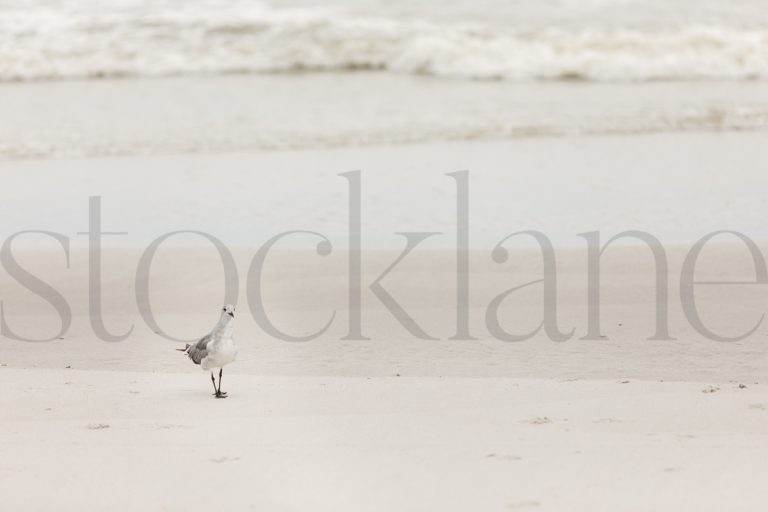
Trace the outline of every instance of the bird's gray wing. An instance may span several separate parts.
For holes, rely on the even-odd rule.
[[[194,363],[199,365],[204,358],[208,355],[208,346],[213,338],[212,334],[209,334],[200,339],[196,344],[190,345],[187,351],[189,357]]]

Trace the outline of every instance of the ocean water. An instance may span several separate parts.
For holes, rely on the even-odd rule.
[[[325,2],[286,0],[267,3],[238,0],[196,0],[181,2],[166,0],[1,0],[0,5],[0,81],[188,74],[267,73],[319,70],[327,71],[382,70],[395,73],[522,81],[553,80],[636,81],[659,80],[751,80],[768,78],[768,12],[764,0],[483,0],[416,1],[332,0]]]
[[[702,131],[752,131],[768,129],[768,11],[764,0],[369,0],[275,0],[270,2],[231,0],[0,0],[0,159],[220,152],[385,145],[556,136]]]

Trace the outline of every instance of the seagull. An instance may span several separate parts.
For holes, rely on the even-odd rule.
[[[235,307],[229,304],[222,307],[220,319],[212,331],[194,344],[187,344],[185,348],[176,350],[185,352],[194,363],[206,371],[211,370],[211,379],[213,383],[216,398],[226,398],[227,393],[221,391],[221,380],[224,366],[234,361],[237,353],[237,347],[232,335],[233,328],[232,324],[234,317]],[[214,373],[214,368],[219,368],[219,384],[217,388]]]

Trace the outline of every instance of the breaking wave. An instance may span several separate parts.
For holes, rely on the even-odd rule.
[[[413,20],[353,16],[312,9],[272,9],[265,6],[251,5],[234,9],[203,8],[154,11],[117,10],[95,14],[86,10],[32,10],[3,12],[0,18],[0,81],[204,74],[374,70],[411,74],[520,81],[559,80],[612,81],[757,80],[768,78],[768,30],[702,25],[660,30],[612,29],[516,28],[475,23],[439,23]]]

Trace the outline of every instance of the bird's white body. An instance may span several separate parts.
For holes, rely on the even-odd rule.
[[[219,369],[219,384],[217,388],[213,371],[211,375],[216,398],[225,398],[227,393],[221,391],[221,383],[223,367],[235,360],[237,353],[237,348],[233,336],[233,323],[235,309],[234,305],[226,305],[222,310],[220,318],[213,330],[194,344],[188,344],[185,349],[177,349],[186,353],[192,361],[206,371]]]
[[[233,330],[231,320],[228,316],[224,315],[222,319],[216,327],[211,333],[212,338],[208,346],[208,354],[201,362],[201,368],[206,371],[217,368],[221,368],[235,360],[237,353],[237,347],[233,335]]]

